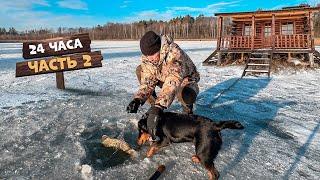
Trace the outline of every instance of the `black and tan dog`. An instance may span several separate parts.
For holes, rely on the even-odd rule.
[[[171,143],[194,142],[195,146],[195,150],[196,154],[192,156],[192,161],[196,163],[201,163],[208,171],[209,179],[218,179],[220,173],[215,169],[213,161],[217,156],[222,144],[222,140],[220,132],[223,129],[229,128],[230,129],[244,129],[240,122],[236,121],[225,121],[215,122],[208,118],[200,116],[183,114],[168,112],[163,112],[160,116],[160,118],[157,129],[156,134],[160,139],[159,141],[153,143],[147,153],[147,157],[151,157],[161,148],[167,146]],[[147,130],[147,119],[148,113],[146,113],[138,123],[139,133],[137,143],[141,145],[148,141],[150,137]]]

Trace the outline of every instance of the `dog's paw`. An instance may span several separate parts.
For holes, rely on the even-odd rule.
[[[197,155],[193,155],[192,158],[191,158],[194,163],[200,163],[200,159]]]
[[[149,150],[147,152],[147,157],[149,158],[153,156],[158,150],[159,149],[153,146],[151,146]]]

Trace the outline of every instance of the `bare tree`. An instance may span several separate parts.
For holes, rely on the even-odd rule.
[[[205,17],[204,15],[200,15],[195,18],[191,16],[187,15],[183,17],[177,17],[167,21],[158,21],[152,20],[129,23],[108,23],[104,25],[100,25],[90,28],[82,28],[84,27],[74,28],[60,27],[55,30],[53,29],[32,29],[20,32],[19,32],[13,27],[7,29],[0,27],[0,40],[31,40],[51,38],[69,35],[79,33],[89,33],[92,40],[125,39],[139,39],[146,32],[150,30],[163,34],[167,34],[177,39],[215,39],[217,36],[217,21],[215,17]],[[320,12],[315,14],[314,22],[315,36],[320,37]],[[230,19],[226,19],[224,22],[224,33],[228,34],[232,33],[232,24]]]

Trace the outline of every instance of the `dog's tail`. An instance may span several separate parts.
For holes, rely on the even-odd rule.
[[[244,127],[240,122],[236,121],[235,121],[229,120],[231,121],[221,121],[217,123],[216,122],[216,126],[222,130],[223,129],[244,129]]]

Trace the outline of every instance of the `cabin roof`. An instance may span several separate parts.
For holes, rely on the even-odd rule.
[[[241,12],[223,13],[215,13],[215,16],[223,16],[228,17],[245,18],[253,15],[258,16],[272,16],[272,14],[285,16],[289,16],[297,14],[307,14],[305,13],[320,11],[320,7],[301,6],[294,6],[292,7],[285,7],[281,9],[277,10],[261,10],[246,12]]]

